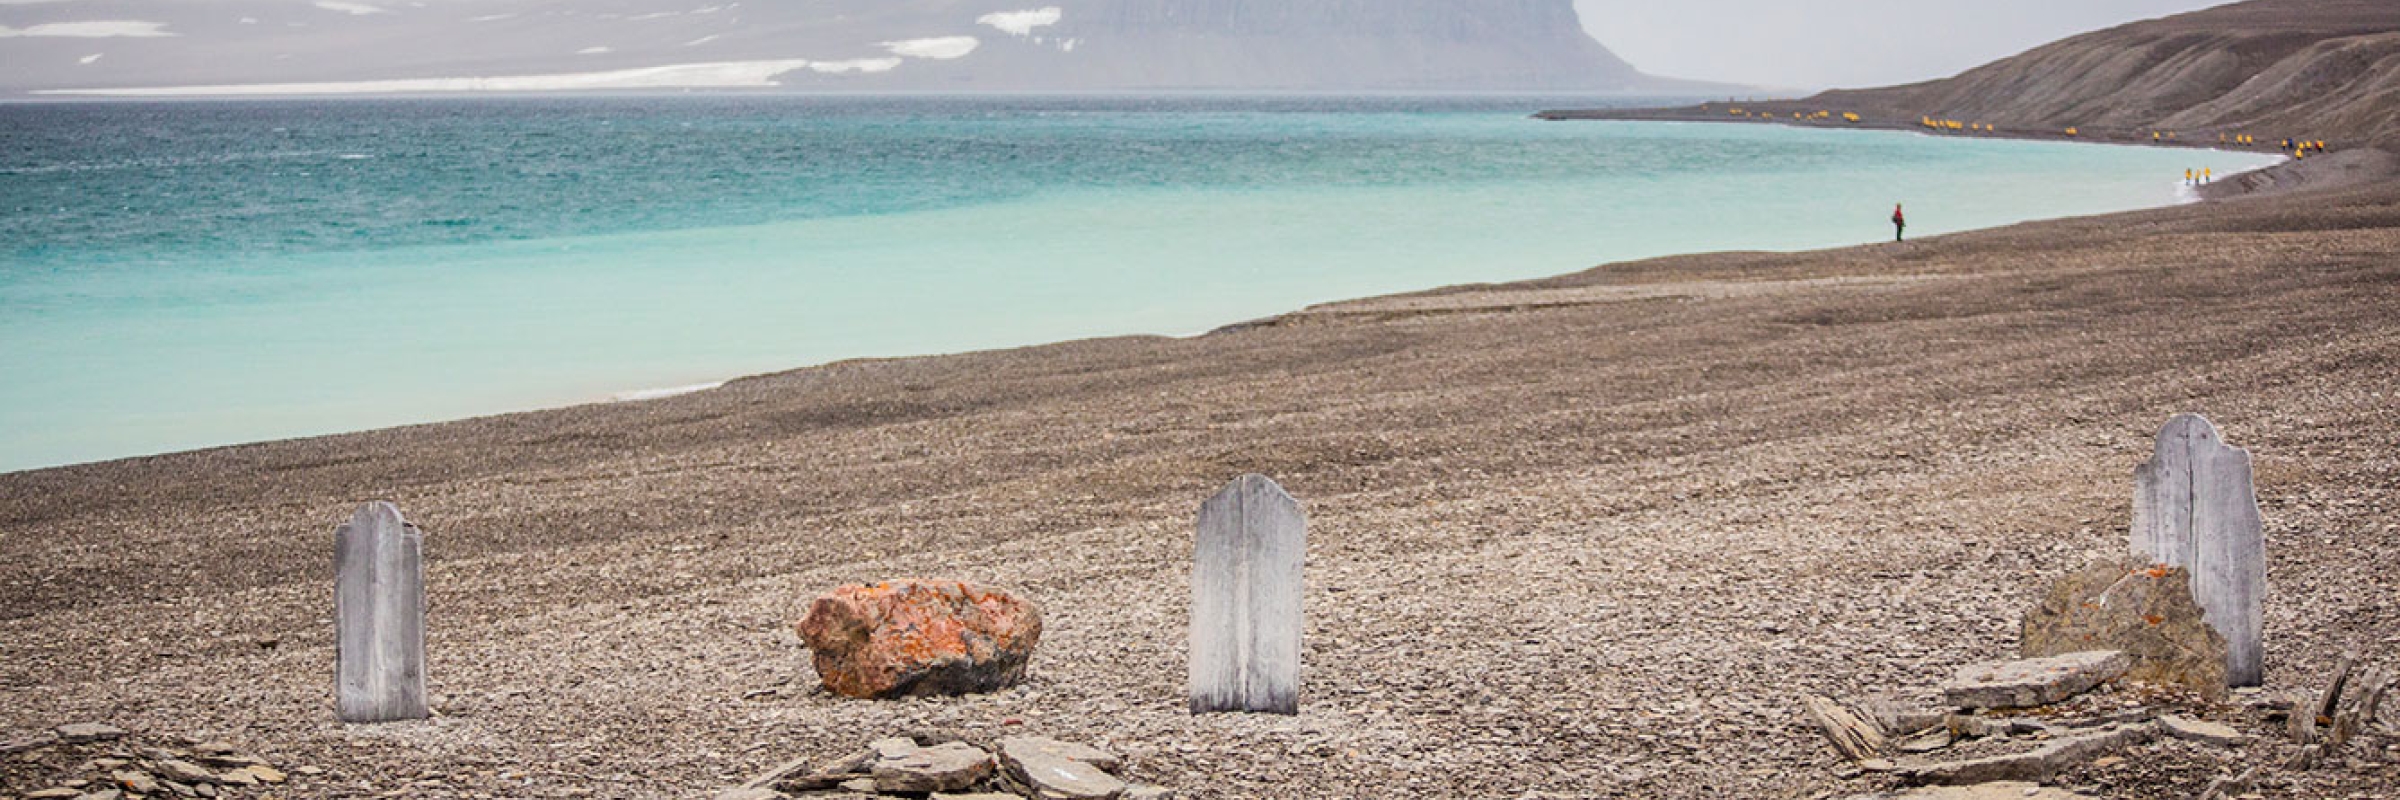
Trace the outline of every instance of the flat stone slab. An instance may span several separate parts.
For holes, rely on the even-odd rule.
[[[126,736],[127,732],[120,728],[103,723],[76,723],[57,727],[54,732],[58,739],[63,742],[73,744],[116,740]]]
[[[2065,790],[2026,782],[2006,781],[1963,786],[1926,787],[1895,794],[1858,795],[1849,800],[2097,800],[2089,796]]]
[[[1090,751],[1106,758],[1108,754],[1077,745],[1031,737],[1005,739],[1000,744],[1000,758],[1012,774],[1034,790],[1037,796],[1046,800],[1117,800],[1127,791],[1127,784],[1093,764],[1068,756],[1071,752]]]
[[[992,755],[964,742],[953,742],[935,747],[922,748],[895,756],[887,754],[876,762],[872,769],[872,783],[877,791],[888,793],[913,793],[950,792],[967,788],[991,775],[994,767]],[[875,746],[880,751],[885,749],[882,742]]]
[[[2178,739],[2225,747],[2237,746],[2248,742],[2250,738],[2233,728],[2222,724],[2169,715],[2161,717],[2158,721],[2162,731],[2168,735]]]
[[[1944,697],[1956,707],[1981,709],[2027,708],[2052,704],[2072,697],[2124,675],[2131,666],[2131,659],[2119,651],[2090,651],[2044,658],[1970,665],[1961,669],[1952,680],[1942,686]]]
[[[2144,724],[2116,728],[2102,732],[2053,741],[2029,752],[1950,762],[1900,767],[1899,774],[1904,782],[1914,785],[1934,784],[1960,786],[2010,781],[2047,782],[2059,769],[2126,747],[2148,741],[2158,735],[2155,725]]]
[[[1007,737],[998,742],[998,751],[1005,759],[1012,753],[1023,754],[1040,753],[1086,763],[1113,774],[1121,767],[1121,759],[1116,755],[1091,746],[1044,737]]]

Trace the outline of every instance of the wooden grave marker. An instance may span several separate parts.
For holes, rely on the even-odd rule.
[[[1190,704],[1193,713],[1234,712],[1297,714],[1301,660],[1303,568],[1306,520],[1301,505],[1272,480],[1256,474],[1243,476],[1203,504],[1198,517],[1189,668]]]
[[[337,713],[345,723],[372,723],[429,718],[424,672],[425,605],[421,531],[404,521],[396,507],[386,501],[363,505],[336,533]]]
[[[2225,444],[2215,426],[2195,413],[2174,416],[2159,432],[2152,459],[2137,469],[2131,544],[2134,553],[2154,562],[2189,570],[2193,593],[2207,623],[2227,640],[2227,683],[2232,686],[2257,686],[2263,682],[2263,602],[2266,581],[2262,520],[2255,493],[2249,453]]]

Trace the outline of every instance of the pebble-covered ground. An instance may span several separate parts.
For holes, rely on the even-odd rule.
[[[2257,198],[1816,253],[1711,255],[1620,265],[1544,282],[1330,306],[1194,339],[1117,339],[939,358],[853,362],[736,382],[704,394],[0,476],[0,741],[72,722],[109,722],[148,742],[222,742],[290,774],[243,797],[704,797],[794,757],[838,758],[881,736],[941,730],[981,741],[1018,732],[1100,745],[1125,757],[1127,777],[1194,797],[1843,797],[1885,785],[1841,763],[1799,713],[1802,697],[1925,691],[1967,662],[2012,655],[2018,619],[2051,580],[2124,547],[2132,471],[2170,414],[2203,412],[2255,456],[2270,556],[2268,691],[2312,690],[2345,649],[2400,670],[2400,190]],[[1311,515],[1303,712],[1295,717],[1186,714],[1183,685],[1192,518],[1201,499],[1245,471],[1275,476]],[[845,582],[906,576],[958,578],[1019,591],[1043,603],[1048,628],[1026,685],[990,696],[880,703],[828,696],[791,627],[809,597]],[[427,532],[435,721],[346,728],[332,718],[331,530],[365,499],[392,499]],[[2059,778],[2107,798],[2191,798],[2212,778],[2264,764],[2256,791],[2267,797],[2344,798],[2400,795],[2400,738],[2375,734],[2311,771],[2282,768],[2292,751],[2252,704],[2185,709],[2263,737],[2232,751],[2167,738]],[[50,760],[0,770],[0,798],[48,788]]]

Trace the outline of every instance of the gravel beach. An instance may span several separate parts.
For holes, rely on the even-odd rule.
[[[2257,197],[1822,252],[1711,254],[1614,265],[1560,278],[1326,305],[1189,339],[1123,338],[932,358],[849,362],[748,379],[690,395],[0,475],[0,740],[72,722],[106,722],[161,741],[223,740],[298,775],[276,797],[705,797],[791,758],[835,759],[880,736],[939,731],[980,741],[1024,732],[1101,745],[1126,757],[1128,777],[1197,797],[1841,797],[1886,785],[1848,771],[1799,713],[1803,696],[1925,692],[1963,663],[2013,655],[2018,621],[2050,581],[2125,547],[2133,470],[2170,414],[2200,411],[2255,457],[2268,538],[2267,691],[2311,690],[2344,650],[2400,668],[2400,189],[2370,188]],[[1303,694],[1298,717],[1187,714],[1183,689],[1193,516],[1201,500],[1247,471],[1274,476],[1310,514]],[[1048,627],[1025,685],[990,696],[871,703],[824,693],[792,627],[810,597],[846,582],[914,576],[975,580],[1037,599]],[[433,721],[348,728],[333,720],[332,531],[362,500],[392,499],[427,533]],[[2346,761],[2300,772],[2254,707],[2192,705],[2261,739],[2231,751],[2166,738],[2059,780],[2113,798],[2190,798],[2213,778],[2258,764],[2267,796],[2375,798],[2400,787],[2400,740],[2372,737]],[[0,758],[0,797],[48,787],[47,762]]]

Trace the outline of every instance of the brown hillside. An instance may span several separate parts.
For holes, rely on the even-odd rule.
[[[1803,104],[1870,110],[1886,115],[1980,120],[2011,128],[2160,128],[2207,136],[2220,132],[2248,132],[2391,145],[2400,144],[2400,4],[2385,0],[2256,0],[2182,15],[2131,24],[2067,39],[1942,80],[1889,88],[1826,92]]]

